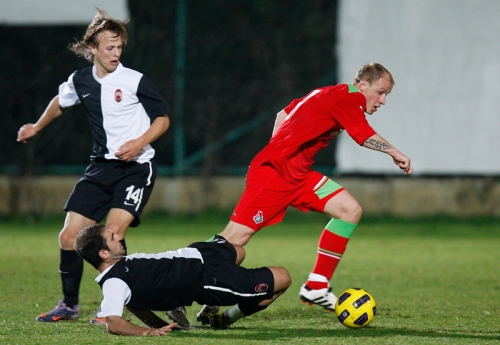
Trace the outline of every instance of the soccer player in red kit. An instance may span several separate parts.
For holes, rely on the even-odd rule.
[[[262,228],[282,221],[288,206],[292,206],[304,212],[310,210],[324,213],[332,217],[320,236],[316,263],[305,284],[302,285],[299,295],[304,302],[317,304],[328,310],[333,310],[337,299],[331,290],[329,282],[346,248],[348,242],[361,217],[362,208],[350,193],[331,179],[311,169],[316,153],[327,146],[330,141],[344,130],[360,145],[390,155],[397,166],[407,174],[411,174],[413,168],[408,157],[403,154],[376,133],[366,120],[365,113],[372,114],[386,102],[386,98],[393,88],[394,81],[390,72],[379,63],[372,63],[364,66],[359,70],[352,84],[342,84],[315,89],[302,98],[294,100],[278,113],[271,140],[257,155],[251,162],[247,175],[246,188],[235,209],[228,224],[220,235],[235,245],[244,246],[254,234]],[[198,320],[203,322],[205,314],[215,311],[206,306],[198,315]]]

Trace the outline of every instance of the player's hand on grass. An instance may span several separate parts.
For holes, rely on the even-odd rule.
[[[170,332],[176,327],[177,327],[177,323],[173,323],[171,324],[170,324],[161,328],[156,329],[152,329],[145,334],[146,335],[159,336],[166,335]]]
[[[19,129],[17,137],[17,141],[20,142],[26,143],[28,139],[34,136],[38,133],[38,131],[34,124],[25,124]]]

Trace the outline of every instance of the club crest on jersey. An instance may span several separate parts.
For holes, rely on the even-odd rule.
[[[268,290],[268,285],[263,283],[259,284],[255,286],[255,291],[258,292],[264,292]]]
[[[258,212],[253,218],[254,222],[257,224],[262,223],[264,219],[263,217],[263,213],[262,211],[258,211]]]
[[[115,92],[115,100],[116,102],[120,102],[123,98],[123,94],[121,90],[119,89],[118,88]]]

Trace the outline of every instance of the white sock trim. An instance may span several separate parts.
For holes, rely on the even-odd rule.
[[[229,321],[233,323],[242,318],[246,317],[246,315],[240,310],[238,305],[234,305],[229,309],[224,312],[224,315],[225,313],[229,320]]]
[[[318,274],[312,273],[310,273],[308,279],[310,281],[315,281],[329,283],[328,279],[324,276]]]

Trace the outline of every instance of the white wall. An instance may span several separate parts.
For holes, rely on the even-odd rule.
[[[75,24],[88,25],[92,20],[95,14],[95,7],[101,8],[107,12],[110,17],[118,19],[125,20],[129,18],[129,13],[126,0],[0,0],[0,25],[60,25]]]
[[[500,130],[500,115],[498,111],[500,95],[500,0],[343,0],[340,5],[339,40],[337,49],[340,65],[339,82],[350,83],[358,69],[364,64],[370,62],[379,62],[390,70],[394,77],[396,84],[385,105],[373,116],[368,115],[368,120],[379,134],[411,158],[417,173],[432,174],[500,174],[500,147],[498,138]],[[390,158],[381,153],[358,147],[346,133],[340,136],[338,156],[340,172],[385,173],[399,173]]]

